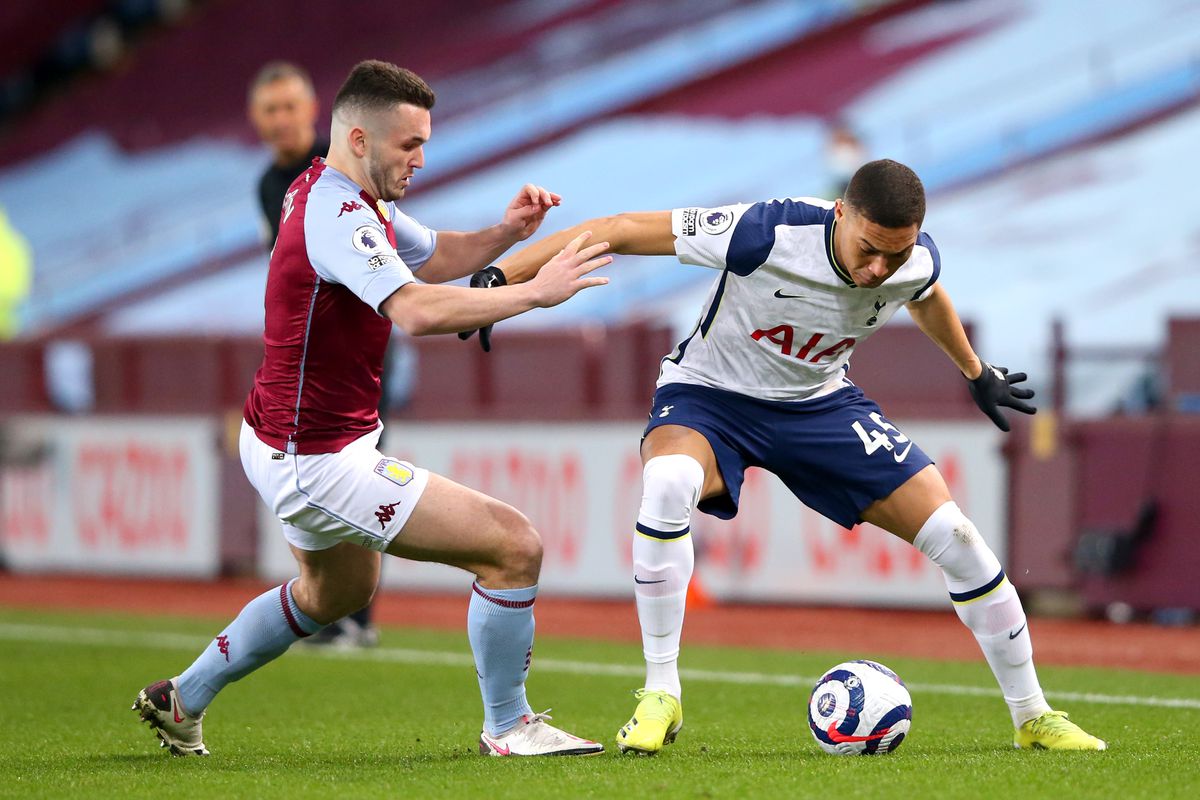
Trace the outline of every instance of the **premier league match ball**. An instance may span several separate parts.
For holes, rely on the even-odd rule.
[[[814,686],[809,699],[808,718],[811,731],[819,746],[828,753],[836,755],[869,755],[892,752],[900,745],[910,729],[912,716],[912,703],[908,690],[897,674],[882,664],[867,659],[838,664],[827,671]]]

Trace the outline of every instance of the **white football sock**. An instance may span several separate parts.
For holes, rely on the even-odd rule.
[[[687,590],[694,567],[694,554],[689,525],[691,512],[698,501],[704,478],[703,467],[694,459],[681,453],[651,458],[643,469],[643,493],[632,548],[637,609],[642,632],[644,656],[647,664],[646,689],[665,690],[677,698],[681,696],[678,661]]]
[[[956,613],[975,636],[1000,686],[1016,728],[1049,709],[1039,684],[1032,658],[1032,645],[1026,617],[1015,589],[1008,580],[998,561],[975,527],[954,502],[947,502],[936,510],[925,523],[915,538],[914,545],[934,561],[942,570]]]

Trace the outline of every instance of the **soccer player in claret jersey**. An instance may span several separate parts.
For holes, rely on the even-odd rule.
[[[604,243],[583,247],[588,235],[577,236],[543,265],[531,282],[484,291],[465,287],[431,285],[473,273],[534,231],[559,197],[528,184],[506,210],[501,224],[472,233],[433,232],[398,211],[395,205],[422,164],[435,95],[417,75],[390,64],[372,60],[356,65],[334,101],[330,152],[295,180],[287,194],[265,289],[265,356],[245,406],[239,449],[247,477],[278,518],[299,567],[299,577],[254,598],[182,674],[143,688],[133,705],[175,755],[207,755],[200,724],[206,709],[220,689],[275,659],[295,643],[368,603],[377,584],[382,554],[455,565],[476,575],[466,622],[485,710],[479,752],[495,756],[588,755],[603,751],[601,744],[573,736],[548,724],[548,715],[532,713],[524,692],[534,633],[533,607],[542,553],[539,535],[516,509],[414,465],[388,457],[375,448],[381,431],[377,411],[384,351],[393,322],[412,335],[460,332],[566,300],[579,291],[608,281],[587,274],[608,262]]]
[[[643,495],[633,538],[634,588],[648,671],[634,715],[616,736],[620,750],[653,754],[675,739],[683,720],[677,663],[687,588],[695,561],[688,527],[693,508],[725,519],[735,516],[745,467],[758,464],[777,475],[802,502],[845,528],[869,521],[913,544],[941,568],[956,612],[975,636],[999,684],[1015,725],[1015,747],[1101,751],[1107,745],[1047,706],[1035,672],[1030,635],[1019,597],[992,551],[953,500],[943,478],[926,454],[883,415],[882,410],[847,379],[845,369],[856,344],[874,332],[904,304],[917,324],[960,369],[977,404],[1002,430],[1010,430],[1000,406],[1032,414],[1032,391],[1017,386],[1027,376],[981,362],[970,345],[939,276],[940,258],[932,239],[920,230],[926,208],[923,185],[909,167],[882,159],[859,168],[839,201],[799,198],[713,208],[618,214],[548,237],[497,264],[509,284],[529,279],[547,257],[585,228],[609,243],[616,254],[677,255],[681,261],[720,270],[693,333],[664,359],[643,441]]]

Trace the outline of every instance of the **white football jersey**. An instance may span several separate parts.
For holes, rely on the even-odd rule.
[[[812,198],[797,198],[711,208],[680,208],[671,213],[676,252],[682,262],[721,270],[691,335],[663,360],[658,385],[681,383],[708,386],[771,401],[811,400],[847,386],[846,367],[855,346],[880,327],[906,302],[927,297],[940,273],[940,258],[931,237],[921,232],[909,260],[878,288],[858,288],[833,256],[832,237],[835,224],[833,202]]]

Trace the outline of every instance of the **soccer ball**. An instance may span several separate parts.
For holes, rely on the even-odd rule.
[[[811,731],[819,746],[828,753],[838,755],[890,753],[900,745],[910,728],[912,716],[912,703],[908,690],[897,674],[882,664],[867,659],[837,664],[820,678],[811,692],[808,710],[808,719]]]

